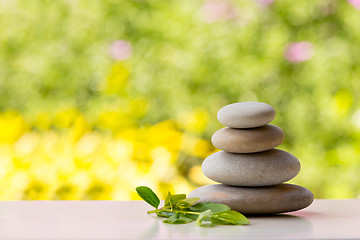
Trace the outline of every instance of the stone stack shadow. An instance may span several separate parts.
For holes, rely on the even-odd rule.
[[[298,210],[309,206],[313,200],[313,194],[307,189],[300,186],[283,183],[295,177],[300,172],[300,163],[296,157],[289,153],[275,148],[283,142],[285,134],[280,127],[269,124],[275,117],[275,111],[270,105],[259,102],[242,102],[228,105],[219,110],[217,117],[219,121],[227,127],[220,129],[212,135],[212,142],[214,146],[222,150],[211,155],[205,159],[202,165],[202,172],[209,178],[222,184],[207,185],[196,189],[190,193],[189,197],[199,197],[201,202],[213,202],[225,204],[244,214],[269,214],[280,213]]]

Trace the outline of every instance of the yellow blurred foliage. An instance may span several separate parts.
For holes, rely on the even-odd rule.
[[[119,93],[124,90],[125,87],[129,76],[130,74],[127,68],[121,62],[117,62],[119,63],[114,64],[111,70],[109,75],[106,79],[101,87],[102,91],[109,94],[115,94]]]
[[[41,113],[36,120],[40,127],[30,131],[21,114],[14,112],[6,112],[0,115],[0,127],[2,132],[0,146],[0,199],[5,200],[35,199],[40,200],[116,199],[124,200],[139,199],[134,189],[139,185],[148,185],[158,192],[165,195],[167,191],[178,192],[189,192],[202,181],[203,176],[191,175],[194,185],[185,178],[189,176],[182,176],[176,166],[179,155],[183,153],[196,158],[201,158],[209,154],[212,148],[209,142],[187,133],[179,127],[176,121],[168,120],[152,125],[147,125],[139,128],[130,125],[124,126],[118,120],[123,118],[121,113],[116,111],[99,113],[96,125],[100,123],[114,133],[109,135],[96,130],[92,126],[78,110],[69,108],[58,112],[52,117]],[[45,127],[46,131],[37,131]],[[52,131],[51,126],[56,127]]]
[[[23,118],[18,112],[10,110],[9,110],[1,114],[0,112],[0,143],[10,143],[14,142],[17,138],[25,132],[27,128],[27,125]]]
[[[64,129],[66,128],[70,128],[74,123],[76,119],[80,114],[78,110],[73,108],[68,108],[70,109],[65,109],[61,111],[59,111],[55,116],[55,120],[54,118],[53,124],[55,127]],[[45,118],[43,117],[42,117],[43,119]]]
[[[205,130],[209,120],[209,117],[208,112],[202,109],[197,109],[197,110],[189,112],[183,112],[178,116],[177,121],[179,125],[187,131],[197,133],[202,132]]]
[[[344,116],[347,114],[348,114],[353,102],[353,98],[352,94],[349,90],[345,89],[341,89],[343,90],[339,90],[335,95],[334,100],[334,106],[336,114],[341,115],[339,116]]]

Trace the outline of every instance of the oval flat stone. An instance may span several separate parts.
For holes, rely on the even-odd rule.
[[[224,204],[241,213],[246,214],[270,214],[294,211],[305,208],[311,204],[313,200],[313,194],[307,189],[300,186],[289,184],[282,184],[265,187],[237,187],[220,184],[213,185],[208,185],[196,189],[189,194],[189,197],[199,197],[201,202],[211,202]]]
[[[270,122],[274,119],[276,113],[273,107],[265,103],[259,102],[241,102],[237,103],[231,104],[220,109],[217,114],[217,117],[220,122],[226,126],[233,128],[250,128],[262,126]]]
[[[227,185],[240,186],[247,186],[251,187],[256,186],[267,186],[279,184],[287,181],[295,177],[300,170],[300,163],[296,157],[289,153],[278,149],[272,149],[267,151],[256,153],[230,153],[222,151],[213,154],[206,158],[202,164],[202,170],[205,176],[213,180]]]
[[[226,127],[219,130],[214,133],[211,140],[214,146],[218,148],[227,152],[240,153],[248,153],[265,151],[273,148],[279,145],[283,142],[284,138],[284,133],[281,128],[271,124],[267,124],[267,125],[260,127],[248,129],[235,129]]]

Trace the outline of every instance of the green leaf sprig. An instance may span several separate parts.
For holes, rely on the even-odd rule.
[[[154,213],[159,217],[167,218],[162,222],[170,224],[185,224],[194,221],[197,226],[229,225],[243,225],[251,223],[245,216],[238,212],[233,210],[227,205],[208,202],[204,203],[196,203],[201,199],[197,198],[186,198],[186,194],[177,194],[173,195],[169,192],[165,200],[164,206],[162,208],[158,208],[160,203],[158,196],[148,187],[144,186],[140,186],[136,188],[136,190],[140,197],[156,209],[146,212],[149,214]]]

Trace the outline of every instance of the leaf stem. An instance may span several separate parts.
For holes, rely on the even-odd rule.
[[[148,214],[154,213],[165,212],[170,212],[181,213],[185,214],[200,215],[200,212],[195,212],[187,211],[172,209],[174,210],[160,209],[153,209],[155,210],[147,211]]]

